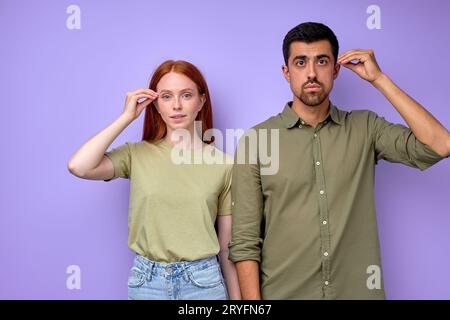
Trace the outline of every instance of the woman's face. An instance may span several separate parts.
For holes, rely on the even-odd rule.
[[[200,94],[195,83],[189,78],[181,73],[171,72],[162,77],[158,83],[156,89],[158,96],[155,105],[162,118],[166,124],[167,128],[167,133],[170,134],[177,129],[186,129],[192,132],[193,134],[194,122],[205,101],[205,96]]]

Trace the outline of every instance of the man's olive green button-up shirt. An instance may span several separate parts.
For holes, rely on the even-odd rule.
[[[232,239],[229,246],[231,261],[255,260],[260,262],[261,293],[263,299],[383,299],[384,295],[374,201],[374,187],[375,165],[379,159],[402,163],[423,170],[437,162],[442,158],[427,146],[418,141],[410,129],[402,125],[389,123],[372,111],[360,110],[348,112],[340,110],[331,103],[328,117],[314,128],[305,123],[291,108],[289,102],[281,113],[252,128],[258,133],[252,141],[249,132],[240,139],[235,157],[232,179],[232,200],[233,222]],[[261,161],[262,139],[267,141],[269,150],[276,151],[271,135],[272,129],[279,129],[279,166],[276,174],[262,174],[263,166],[269,166],[266,161]],[[246,162],[238,162],[237,155],[240,150],[245,150]],[[252,154],[257,161],[250,161]]]

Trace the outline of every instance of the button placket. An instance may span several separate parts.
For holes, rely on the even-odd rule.
[[[330,280],[330,236],[328,220],[328,210],[326,193],[326,188],[323,167],[323,162],[321,148],[321,143],[319,131],[323,125],[319,125],[314,132],[313,137],[313,162],[316,175],[316,183],[318,190],[319,212],[320,230],[320,234],[322,258],[322,280],[325,287],[328,287]],[[328,290],[324,290],[325,295]]]

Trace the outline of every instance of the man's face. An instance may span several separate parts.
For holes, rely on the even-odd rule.
[[[325,40],[309,43],[301,42],[297,41],[290,44],[290,55],[288,61],[288,66],[283,65],[282,69],[286,79],[290,84],[291,89],[297,99],[301,100],[306,105],[312,107],[321,105],[328,97],[332,89],[334,80],[338,75],[340,65],[334,63],[334,59],[329,41]]]

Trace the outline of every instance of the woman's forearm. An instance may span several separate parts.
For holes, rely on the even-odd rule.
[[[228,292],[230,300],[241,300],[241,295],[237,275],[236,269],[234,264],[228,257],[228,251],[223,251],[219,253],[219,258],[221,266]]]
[[[84,143],[74,154],[69,161],[68,166],[71,172],[82,177],[87,172],[97,167],[102,160],[104,153],[116,138],[132,121],[130,117],[123,113],[114,121],[108,126]]]

